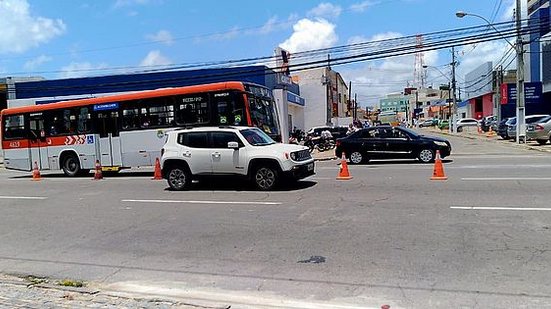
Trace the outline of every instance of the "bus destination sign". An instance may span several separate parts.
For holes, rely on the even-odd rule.
[[[106,103],[104,104],[100,104],[94,105],[93,110],[96,111],[112,110],[120,108],[119,107],[119,103]]]

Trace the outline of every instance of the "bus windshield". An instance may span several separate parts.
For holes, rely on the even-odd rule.
[[[271,135],[278,135],[279,133],[277,116],[275,108],[275,104],[271,101],[263,98],[251,97],[249,100],[250,111],[251,115],[251,119],[254,125],[260,128],[265,132]]]

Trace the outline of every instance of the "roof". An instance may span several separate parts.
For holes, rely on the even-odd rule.
[[[230,89],[235,89],[244,90],[244,85],[240,82],[235,82],[225,82],[202,85],[151,90],[115,95],[94,98],[90,98],[67,101],[38,105],[11,108],[2,110],[2,115],[9,114],[28,113],[61,108],[66,108],[90,105],[95,104],[109,103],[148,98],[163,96],[177,95],[208,91],[214,91]]]

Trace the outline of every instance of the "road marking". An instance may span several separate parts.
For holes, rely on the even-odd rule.
[[[121,201],[124,202],[147,203],[178,203],[201,204],[234,204],[257,205],[281,205],[281,202],[277,202],[243,201],[214,201],[200,200],[202,201],[194,200],[142,200],[126,199]]]
[[[483,207],[469,206],[465,207],[461,206],[452,206],[449,208],[453,209],[466,210],[501,210],[522,211],[551,211],[551,208],[536,208],[508,207]]]
[[[519,180],[528,181],[551,180],[551,177],[499,177],[491,178],[493,177],[489,177],[485,178],[461,178],[462,181],[515,181]]]
[[[18,199],[35,200],[43,200],[48,198],[46,197],[42,197],[24,196],[0,196],[0,199]]]

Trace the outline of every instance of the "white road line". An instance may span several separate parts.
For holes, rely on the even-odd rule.
[[[489,177],[485,178],[461,178],[462,181],[515,181],[519,180],[528,181],[551,180],[551,177]]]
[[[121,201],[124,202],[147,203],[178,203],[201,204],[234,204],[257,205],[281,205],[281,202],[263,202],[257,201],[259,202],[253,201],[212,201],[200,200],[202,201],[194,200],[142,200],[126,199]]]
[[[521,211],[551,211],[551,208],[536,208],[508,207],[483,207],[469,206],[465,207],[459,206],[452,206],[449,208],[453,209],[466,210],[500,210]]]
[[[43,200],[48,198],[46,197],[42,197],[24,196],[0,196],[0,199],[17,199],[34,200]]]

